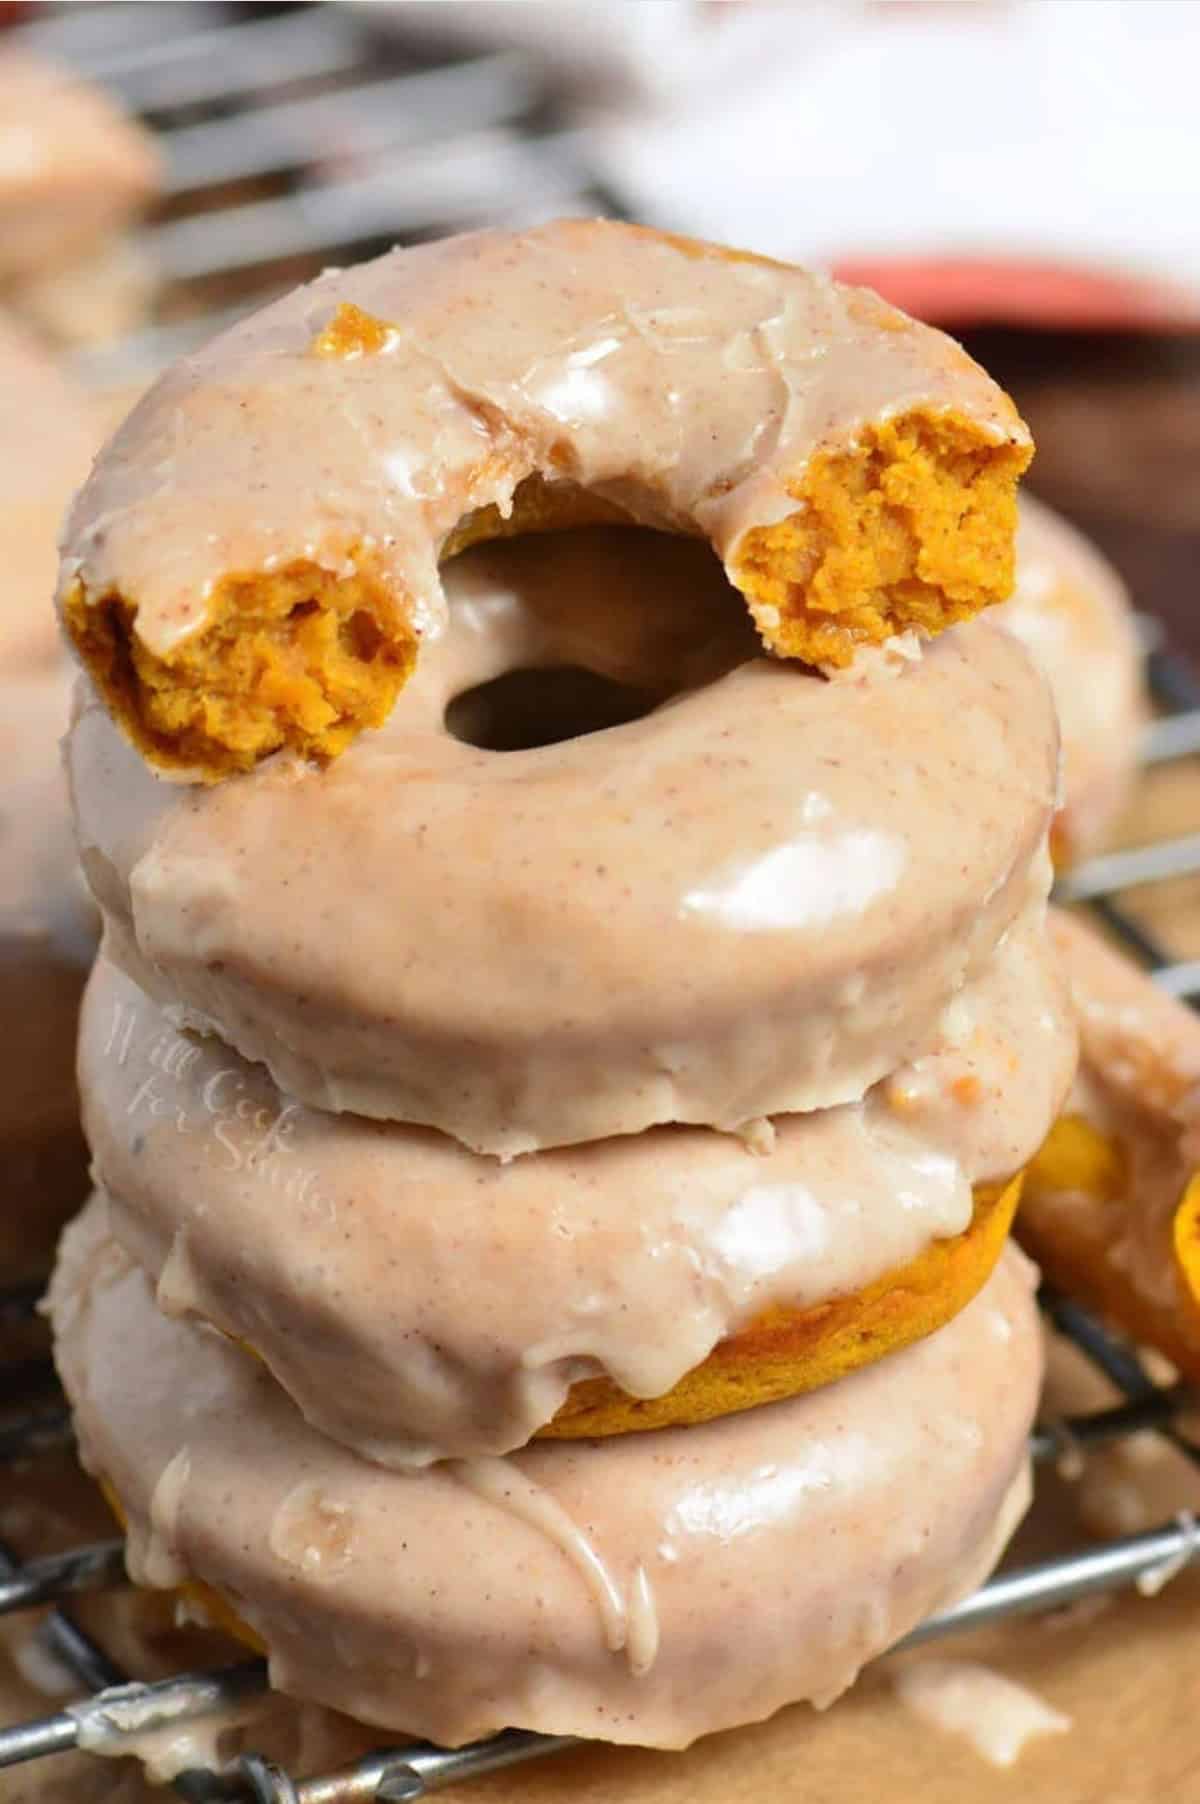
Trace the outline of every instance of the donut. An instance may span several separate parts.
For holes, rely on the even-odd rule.
[[[676,1748],[711,1730],[761,1718],[793,1699],[828,1701],[925,1614],[972,1588],[988,1570],[1028,1497],[1025,1444],[1042,1369],[1031,1269],[1010,1249],[978,1297],[937,1334],[830,1387],[716,1423],[585,1444],[541,1443],[503,1458],[445,1462],[420,1474],[394,1474],[342,1450],[310,1429],[260,1363],[226,1341],[157,1311],[145,1276],[107,1237],[102,1208],[93,1203],[67,1232],[50,1296],[58,1357],[89,1469],[103,1478],[128,1522],[130,1570],[143,1582],[172,1587],[198,1580],[220,1596],[268,1653],[276,1688],[347,1711],[380,1728],[458,1744],[506,1726]]]
[[[7,140],[18,150],[0,160],[0,302],[55,341],[80,342],[104,337],[106,325],[130,326],[148,292],[149,280],[143,261],[122,242],[122,235],[158,192],[162,171],[152,139],[140,125],[123,114],[104,91],[22,50],[0,48],[0,112]]]
[[[0,382],[6,402],[0,412],[0,602],[0,678],[59,662],[62,643],[52,607],[57,561],[56,542],[64,511],[73,493],[87,474],[96,445],[96,435],[83,398],[49,356],[23,329],[0,315]]]
[[[765,1149],[704,1129],[668,1128],[500,1164],[436,1132],[306,1109],[219,1042],[178,1034],[160,1008],[101,956],[82,1011],[79,1064],[94,1177],[107,1194],[110,1231],[152,1278],[162,1310],[207,1321],[258,1353],[313,1426],[369,1458],[395,1465],[513,1450],[535,1435],[579,1438],[702,1421],[819,1386],[940,1326],[984,1283],[1001,1250],[1020,1186],[1009,1181],[1040,1144],[1073,1075],[1075,1040],[1039,921],[1012,935],[987,975],[961,1003],[955,1032],[852,1106],[779,1119]]]
[[[94,915],[78,873],[58,754],[67,709],[68,685],[63,670],[50,670],[0,682],[0,766],[6,774],[0,789],[0,1138],[4,1167],[4,1205],[0,1215],[0,1260],[9,1276],[46,1269],[61,1223],[87,1196],[87,1152],[81,1136],[74,1070],[78,1006],[95,942]]]
[[[1190,1378],[1200,1378],[1200,1188],[1194,1181],[1200,1165],[1200,1021],[1078,918],[1054,910],[1051,933],[1067,977],[1081,1030],[1080,1076],[1065,1113],[1029,1167],[1019,1222],[1019,1236],[1055,1285],[1088,1303],[1134,1339],[1160,1350]]]
[[[1014,594],[996,616],[1023,641],[1048,678],[1059,715],[1063,757],[1063,800],[1051,832],[1055,863],[1065,867],[1102,845],[1129,797],[1137,765],[1138,741],[1149,710],[1143,675],[1143,657],[1127,592],[1118,574],[1091,543],[1051,509],[1024,493],[1021,500]]]
[[[87,1194],[87,1154],[80,1132],[74,1074],[74,1045],[79,999],[95,940],[93,913],[78,873],[59,746],[68,718],[72,681],[52,609],[56,532],[68,495],[87,469],[95,438],[83,400],[44,352],[18,327],[0,317],[0,571],[0,947],[0,1140],[4,1169],[4,1205],[0,1215],[0,1258],[9,1277],[46,1271],[59,1227]]]
[[[758,257],[606,220],[473,233],[403,250],[321,277],[241,323],[166,374],[112,439],[73,510],[63,546],[60,594],[68,634],[116,719],[152,762],[213,781],[281,749],[332,760],[365,728],[381,724],[415,665],[447,625],[439,564],[479,538],[615,519],[700,538],[719,558],[767,647],[782,657],[835,668],[908,628],[928,635],[1006,597],[1011,587],[1016,483],[1032,452],[1028,433],[1005,394],[950,340],[861,291]]]
[[[180,1020],[265,1063],[282,1089],[313,1106],[434,1127],[482,1153],[508,1156],[680,1122],[734,1128],[761,1117],[847,1103],[933,1042],[939,1017],[1023,913],[1041,914],[1049,876],[1043,845],[1056,794],[1057,738],[1050,695],[1013,637],[983,621],[944,635],[902,668],[829,682],[748,650],[722,576],[691,541],[612,527],[479,547],[451,565],[450,629],[427,646],[401,709],[326,769],[286,755],[212,788],[157,780],[96,700],[77,719],[67,749],[84,869],[107,918],[112,955]],[[454,709],[484,708],[507,673],[583,666],[640,715],[603,731],[537,745],[516,708],[521,750],[494,751],[453,736]],[[503,716],[458,728],[487,740],[514,723]]]

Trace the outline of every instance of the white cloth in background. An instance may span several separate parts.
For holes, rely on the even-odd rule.
[[[752,0],[398,0],[375,0],[370,9],[375,18],[409,40],[528,52],[542,63],[551,79],[576,98],[635,107],[660,107],[709,92],[743,72],[767,67],[782,55],[792,60],[828,35],[840,18],[859,12],[862,0],[796,0],[795,5],[759,4]]]
[[[875,0],[794,0],[410,0],[370,9],[399,33],[467,46],[516,48],[536,57],[583,129],[588,161],[626,212],[651,222],[837,270],[882,287],[902,303],[936,317],[1041,317],[1053,322],[1200,324],[1200,0]]]
[[[1178,0],[1020,0],[994,5],[877,6],[814,46],[800,68],[785,66],[675,115],[594,122],[593,152],[610,184],[637,214],[671,226],[803,261],[833,265],[915,258],[1005,260],[1132,276],[1186,295],[1186,312],[1200,313],[1200,115],[1195,92],[1200,63],[1200,5]]]

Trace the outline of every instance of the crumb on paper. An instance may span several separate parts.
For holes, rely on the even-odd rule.
[[[1180,1511],[1174,1520],[1183,1538],[1182,1544],[1177,1552],[1155,1566],[1140,1574],[1136,1582],[1139,1593],[1145,1598],[1153,1598],[1197,1557],[1200,1547],[1200,1524],[1190,1511]]]
[[[980,1757],[999,1768],[1014,1766],[1030,1740],[1069,1732],[1072,1719],[1055,1709],[1031,1690],[981,1663],[954,1660],[920,1659],[895,1669],[891,1678],[898,1696],[923,1722],[965,1740]]]

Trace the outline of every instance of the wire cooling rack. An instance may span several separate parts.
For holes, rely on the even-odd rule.
[[[154,320],[145,329],[81,354],[82,374],[102,384],[138,383],[245,311],[333,263],[370,256],[392,245],[488,224],[525,224],[557,215],[619,211],[587,166],[583,140],[559,116],[537,63],[516,51],[465,56],[401,44],[387,29],[387,8],[319,5],[250,7],[172,0],[167,5],[111,3],[41,8],[11,36],[103,83],[154,128],[166,166],[164,198],[137,244],[160,283]]]
[[[564,212],[621,212],[619,202],[592,179],[580,140],[557,119],[533,64],[518,55],[415,59],[374,35],[359,8],[315,6],[250,9],[178,0],[172,4],[43,7],[16,35],[107,84],[156,128],[167,159],[167,199],[142,239],[163,283],[155,319],[129,338],[80,354],[85,374],[102,383],[138,382],[239,314],[332,261],[480,223],[515,223]],[[261,1659],[132,1685],[108,1651],[71,1616],[71,1598],[127,1586],[121,1539],[115,1538],[22,1563],[0,1542],[0,1615],[49,1606],[38,1634],[85,1695],[65,1710],[0,1729],[0,1768],[80,1747],[117,1755],[150,1732],[225,1713],[268,1690]],[[189,1804],[401,1804],[464,1779],[562,1749],[570,1739],[511,1731],[455,1751],[420,1745],[379,1751],[338,1772],[298,1777],[251,1752],[229,1774],[190,1770],[173,1787]],[[908,1646],[1171,1573],[1200,1557],[1200,1529],[1185,1515],[1151,1531],[1006,1572],[908,1637]],[[1162,1433],[1198,1466],[1200,1455],[1175,1429],[1186,1393],[1154,1381],[1134,1353],[1070,1299],[1045,1295],[1044,1308],[1124,1398],[1113,1408],[1035,1431],[1031,1452],[1039,1465],[1149,1429]],[[1059,888],[1063,899],[1086,903],[1172,994],[1200,998],[1200,958],[1173,956],[1128,904],[1127,892],[1200,872],[1199,831],[1097,858],[1074,870]],[[70,1422],[46,1359],[25,1354],[0,1364],[0,1491],[17,1497],[40,1457],[71,1444]],[[1200,685],[1147,629],[1151,682],[1161,710],[1141,748],[1148,768],[1200,756]],[[21,1329],[34,1314],[40,1283],[0,1287],[0,1326]]]

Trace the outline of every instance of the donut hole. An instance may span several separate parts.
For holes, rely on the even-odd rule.
[[[498,752],[530,750],[620,726],[646,716],[662,699],[660,695],[575,664],[536,668],[516,668],[453,697],[445,712],[445,728],[455,739],[483,750]]]
[[[486,751],[526,751],[634,723],[677,695],[708,687],[763,651],[752,620],[706,541],[629,524],[586,524],[558,530],[532,531],[476,544],[460,553],[446,573],[450,639],[470,648],[436,696],[445,729],[453,738]]]

